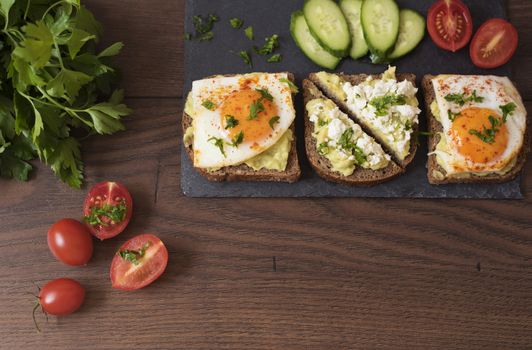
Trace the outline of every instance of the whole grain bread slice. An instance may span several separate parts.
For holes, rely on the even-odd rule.
[[[428,177],[429,183],[437,185],[441,184],[460,183],[501,183],[510,181],[518,175],[526,162],[527,154],[530,150],[529,124],[527,120],[527,127],[525,131],[525,141],[519,154],[518,154],[516,163],[512,170],[504,175],[495,174],[484,176],[480,176],[472,174],[468,178],[448,176],[446,172],[437,162],[435,154],[429,155],[427,164],[428,172]],[[426,107],[426,113],[428,121],[429,134],[428,141],[429,154],[435,151],[436,147],[440,141],[441,136],[440,134],[443,130],[442,125],[432,113],[430,107],[436,98],[432,80],[436,77],[432,75],[425,75],[422,80],[422,86]]]
[[[325,93],[325,95],[336,103],[342,111],[350,116],[354,120],[371,136],[388,152],[401,167],[406,168],[414,159],[417,149],[417,144],[414,140],[419,128],[417,124],[412,127],[410,147],[408,156],[401,161],[390,148],[386,144],[383,139],[373,134],[367,125],[352,112],[350,110],[345,100],[342,99],[325,85],[318,77],[316,73],[311,73],[308,78]],[[336,74],[345,81],[349,82],[353,85],[357,85],[363,82],[370,76],[376,79],[380,79],[383,74],[375,75],[368,75],[364,74],[352,75],[341,73]],[[408,80],[416,87],[416,77],[414,74],[406,73],[400,74],[396,74],[397,81],[401,81]]]
[[[393,160],[389,164],[386,168],[378,170],[365,169],[361,167],[357,167],[351,176],[345,176],[333,170],[330,161],[325,157],[320,155],[317,151],[316,139],[312,135],[314,126],[310,119],[305,107],[305,114],[304,122],[305,130],[305,148],[308,159],[312,167],[318,175],[326,180],[333,182],[350,185],[372,186],[388,181],[403,173],[403,169],[397,165]],[[309,80],[303,80],[303,86],[304,102],[305,106],[310,101],[317,98],[327,98],[317,87],[314,83]]]
[[[293,137],[286,167],[284,171],[271,170],[265,169],[255,170],[245,164],[224,167],[215,171],[208,171],[205,169],[195,167],[195,170],[210,181],[219,182],[249,181],[272,182],[284,182],[293,183],[298,181],[301,175],[301,171],[296,148],[296,143],[295,120],[290,127]],[[182,124],[183,136],[187,129],[192,126],[192,117],[183,111]],[[191,161],[193,162],[194,156],[194,152],[192,144],[188,145],[183,144]],[[287,73],[290,80],[294,83],[294,75],[291,73]],[[226,76],[233,76],[231,75],[223,75]]]

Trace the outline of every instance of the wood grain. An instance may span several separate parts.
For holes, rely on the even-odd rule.
[[[311,199],[193,199],[182,197],[179,182],[179,117],[182,108],[181,89],[183,74],[180,34],[184,1],[112,1],[94,0],[85,2],[104,20],[110,40],[123,39],[130,47],[120,60],[129,96],[153,96],[127,99],[136,112],[127,122],[127,131],[114,136],[88,139],[83,146],[88,186],[108,178],[122,181],[130,188],[135,202],[135,215],[126,232],[114,239],[95,243],[95,255],[85,268],[69,268],[54,260],[46,246],[46,231],[60,217],[80,217],[84,191],[71,190],[56,180],[47,168],[40,166],[29,183],[0,181],[0,327],[1,349],[410,349],[530,349],[532,342],[532,161],[527,164],[524,181],[525,201],[443,200]],[[155,232],[167,245],[171,257],[166,273],[151,286],[131,294],[111,289],[107,271],[117,246],[138,233]],[[87,289],[87,300],[81,310],[68,318],[39,318],[44,333],[36,334],[31,319],[34,287],[56,277],[76,277]],[[527,19],[532,13],[530,2],[513,0],[510,7],[521,34],[520,56],[516,58],[521,73],[515,75],[524,97],[530,99],[532,68],[526,57],[532,37],[532,28]]]

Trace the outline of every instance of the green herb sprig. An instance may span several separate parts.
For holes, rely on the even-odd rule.
[[[516,110],[517,106],[515,103],[512,102],[508,103],[509,104],[499,106],[503,114],[502,119],[503,117],[503,122],[506,123],[507,121],[508,116],[512,115],[515,110]]]
[[[115,205],[109,204],[105,204],[101,207],[95,206],[90,209],[90,214],[84,217],[84,221],[93,226],[102,226],[106,227],[109,226],[109,222],[112,225],[122,222],[125,218],[127,213],[127,208],[126,204],[123,199],[121,202]],[[109,220],[102,220],[106,218]]]
[[[484,97],[480,96],[478,96],[476,91],[475,89],[469,98],[465,93],[459,94],[449,94],[444,97],[446,101],[455,103],[461,106],[463,106],[468,102],[475,102],[480,103],[484,101]]]
[[[147,242],[138,250],[122,250],[118,252],[117,251],[117,255],[121,257],[123,259],[129,261],[135,265],[139,265],[140,264],[140,260],[144,257],[146,252],[150,245],[150,244],[151,243]]]
[[[102,27],[90,11],[75,0],[61,1],[42,0],[30,1],[0,0],[0,88],[0,176],[24,181],[28,179],[32,166],[29,162],[37,157],[50,167],[61,180],[76,188],[81,187],[83,180],[83,166],[79,141],[76,135],[112,134],[124,129],[121,119],[132,112],[123,102],[123,91],[113,89],[117,75],[109,60],[121,51],[123,43],[115,43],[101,51],[97,51],[97,44],[101,38]]]
[[[482,132],[474,129],[469,130],[469,134],[476,136],[485,143],[492,144],[496,141],[495,140],[496,135],[499,131],[498,127],[501,126],[501,121],[491,115],[489,117],[488,116],[490,124],[490,128],[486,128],[484,125]]]
[[[376,115],[381,116],[387,115],[390,107],[397,105],[406,105],[406,97],[403,95],[384,95],[386,96],[377,97],[371,100],[369,104],[376,108]]]

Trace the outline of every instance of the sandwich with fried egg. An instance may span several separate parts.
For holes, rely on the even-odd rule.
[[[286,73],[254,73],[239,75],[214,76],[193,82],[191,90],[187,98],[182,120],[184,146],[196,170],[210,181],[253,181],[294,182],[298,180],[301,173],[296,148],[295,119],[296,115],[292,95],[296,93],[293,74]]]
[[[519,174],[524,165],[529,147],[527,120],[527,113],[519,93],[510,79],[506,77],[474,75],[462,75],[449,74],[437,76],[428,75],[423,78],[422,86],[424,91],[428,118],[429,140],[428,180],[432,184],[465,183],[498,183],[510,181]]]

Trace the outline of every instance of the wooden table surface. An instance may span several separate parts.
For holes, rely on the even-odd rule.
[[[40,166],[29,183],[0,181],[0,349],[416,349],[532,349],[532,160],[528,162],[523,186],[527,199],[520,201],[455,200],[300,199],[186,199],[180,192],[179,117],[183,104],[183,0],[88,0],[84,1],[106,25],[106,41],[123,40],[127,46],[117,62],[123,72],[129,103],[136,111],[127,122],[127,131],[111,137],[95,137],[83,143],[87,186],[110,178],[126,183],[135,199],[135,215],[126,232],[114,239],[96,243],[94,257],[86,268],[70,268],[54,260],[46,246],[46,232],[54,221],[63,217],[79,217],[85,191],[73,190],[56,180],[48,168]],[[129,294],[111,289],[107,270],[117,246],[138,233],[154,232],[162,238],[171,253],[168,267],[161,279],[145,289]],[[31,319],[32,297],[28,294],[48,280],[65,276],[79,280],[87,289],[86,303],[76,314],[62,319],[38,317],[44,333],[36,333]],[[520,45],[515,61],[514,77],[530,112],[532,106],[532,0],[510,0],[510,16],[520,33]]]

